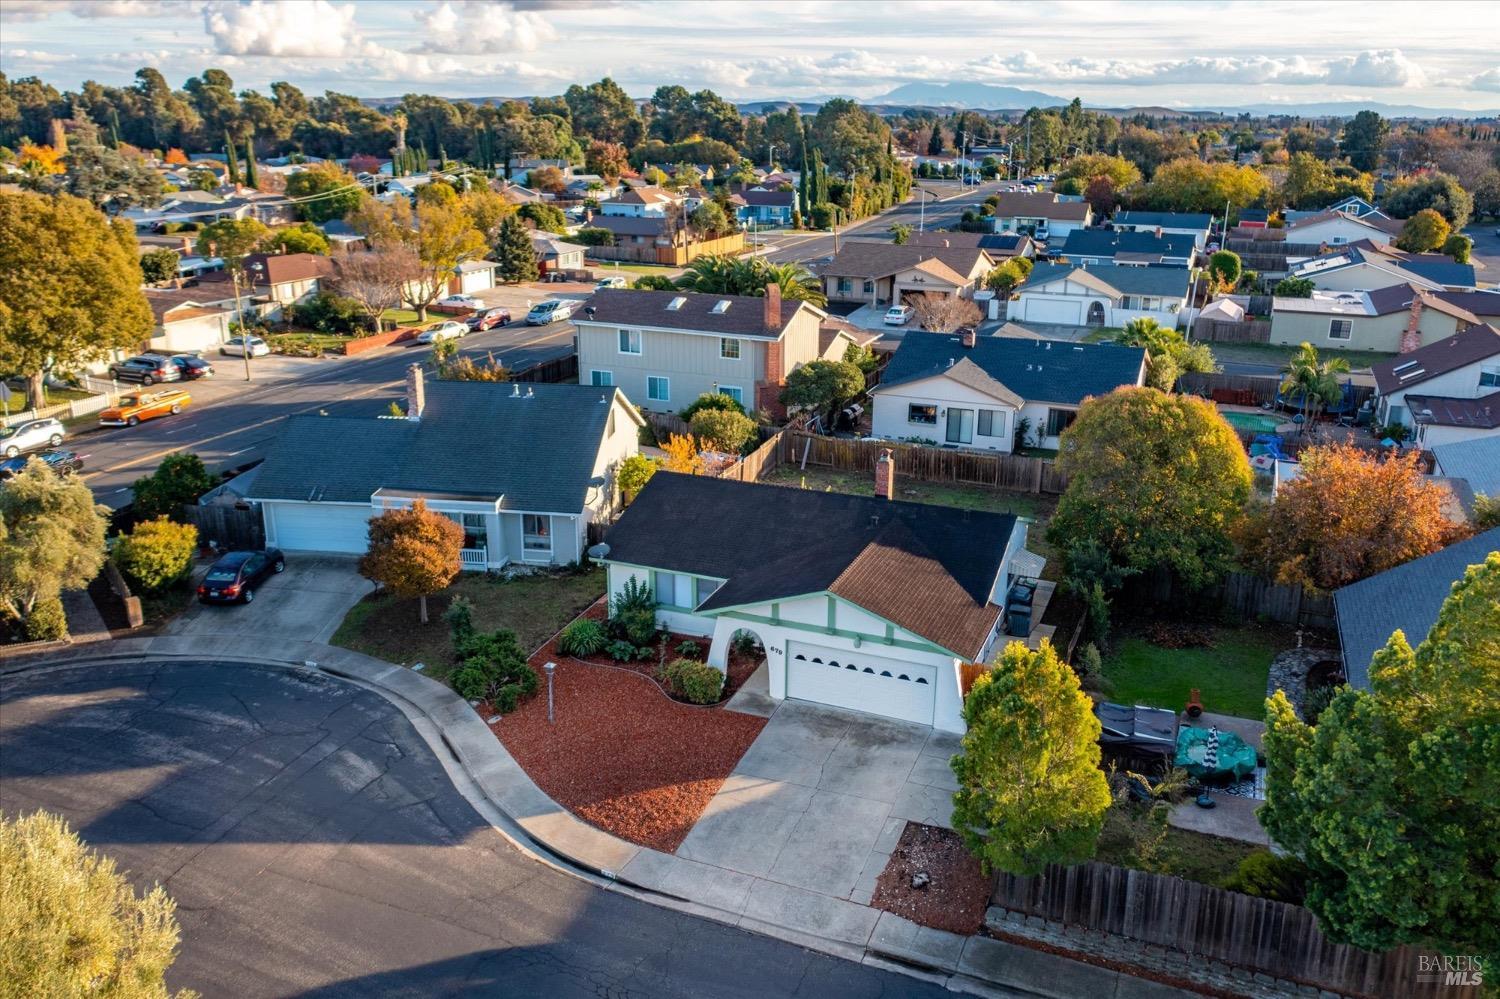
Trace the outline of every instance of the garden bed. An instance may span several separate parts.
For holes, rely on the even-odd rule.
[[[886,867],[879,879],[870,905],[928,927],[964,935],[976,934],[982,926],[993,888],[993,879],[982,872],[979,861],[967,850],[955,831],[908,821]],[[928,879],[924,887],[914,887],[913,878],[923,874]]]

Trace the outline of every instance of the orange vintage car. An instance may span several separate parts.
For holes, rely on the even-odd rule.
[[[117,405],[101,411],[99,423],[106,426],[135,426],[141,421],[158,417],[177,414],[191,402],[191,395],[185,391],[172,389],[158,392],[122,396]]]

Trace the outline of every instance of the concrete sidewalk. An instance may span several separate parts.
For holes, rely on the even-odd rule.
[[[546,863],[562,862],[617,891],[854,961],[904,970],[957,991],[996,996],[1055,996],[1096,995],[1102,999],[1165,999],[1198,994],[982,936],[965,937],[926,928],[868,906],[768,881],[632,844],[581,822],[540,790],[471,707],[446,686],[409,669],[318,642],[229,634],[121,638],[0,664],[0,676],[32,669],[68,668],[90,662],[166,658],[262,663],[286,668],[318,670],[378,692],[406,713],[440,759],[452,759],[511,827],[498,826],[521,849]]]

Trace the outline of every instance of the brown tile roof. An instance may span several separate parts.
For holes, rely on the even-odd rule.
[[[1050,220],[1082,222],[1090,216],[1091,207],[1087,201],[1057,201],[1054,194],[1044,192],[1002,192],[997,195],[998,200],[994,213],[996,218],[1039,217]]]
[[[845,244],[840,252],[819,272],[825,276],[871,278],[885,277],[913,267],[927,260],[939,261],[959,276],[969,274],[981,257],[989,266],[994,264],[986,252],[975,247],[941,247],[902,245],[880,242],[851,242]]]
[[[258,288],[285,283],[333,276],[334,271],[332,260],[324,255],[304,253],[288,254],[251,254],[245,258],[244,273],[250,284]],[[231,283],[231,276],[227,271],[202,274],[199,279],[206,283]],[[260,264],[263,270],[256,272],[255,264]]]
[[[1487,324],[1472,326],[1452,336],[1374,365],[1371,370],[1380,393],[1387,394],[1419,384],[1432,378],[1494,356],[1500,356],[1500,329]]]
[[[1405,401],[1417,423],[1485,430],[1500,428],[1500,390],[1487,396],[1474,399],[1406,394]]]
[[[604,289],[595,293],[581,313],[574,312],[574,323],[596,322],[618,326],[638,326],[715,333],[727,336],[778,339],[792,319],[803,308],[821,316],[821,312],[799,300],[783,299],[780,312],[780,326],[774,330],[767,330],[764,323],[765,298],[758,297],[695,293],[680,291],[644,291],[620,289]],[[728,308],[720,312],[713,311],[720,302],[729,302]],[[668,306],[676,299],[682,300],[679,308],[673,309]]]
[[[678,200],[677,196],[658,187],[653,187],[632,188],[623,192],[620,196],[612,200],[625,204],[632,204],[649,205]]]

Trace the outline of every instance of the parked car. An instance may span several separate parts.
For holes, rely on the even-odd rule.
[[[260,552],[238,551],[226,553],[211,565],[197,591],[198,600],[205,603],[253,602],[254,588],[270,575],[284,572],[285,558],[278,549],[272,548]]]
[[[100,424],[106,426],[135,426],[144,420],[177,414],[191,402],[191,396],[184,390],[173,389],[154,393],[122,396],[118,404],[100,412]]]
[[[465,322],[470,332],[482,331],[508,324],[511,320],[511,314],[506,308],[491,308],[468,317]]]
[[[539,303],[531,308],[526,317],[527,324],[538,326],[568,319],[572,315],[577,303],[564,299],[555,299]]]
[[[186,354],[173,355],[171,360],[178,369],[183,380],[192,380],[212,377],[214,373],[213,365],[203,358],[196,355]]]
[[[454,294],[441,299],[437,304],[445,307],[458,308],[483,309],[484,303],[472,295],[466,294]]]
[[[469,332],[469,328],[464,322],[448,321],[434,327],[428,328],[418,335],[417,342],[427,344],[449,339],[463,338]]]
[[[9,479],[23,470],[27,462],[34,459],[45,463],[60,475],[66,475],[81,470],[84,466],[83,457],[69,450],[53,449],[27,455],[22,455],[0,461],[0,480]]]
[[[21,422],[9,427],[0,428],[0,454],[7,458],[13,458],[24,452],[46,447],[56,448],[61,443],[66,432],[60,420],[44,418]]]
[[[271,352],[269,345],[261,337],[236,335],[228,339],[220,348],[221,355],[230,356],[244,356],[248,348],[249,356],[253,357],[268,356]]]
[[[142,384],[148,386],[158,382],[178,381],[182,376],[182,372],[170,357],[154,354],[141,354],[110,365],[109,372],[112,378],[129,381],[138,381]]]
[[[621,275],[612,275],[599,280],[596,284],[596,290],[615,289],[622,289],[627,288],[629,283],[625,277]]]
[[[912,319],[915,313],[912,307],[904,304],[890,307],[884,315],[884,324],[888,326],[899,326],[904,325]]]
[[[1049,241],[1050,233],[1047,227],[1039,227],[1034,232],[1032,237],[1035,241],[1044,243]]]

